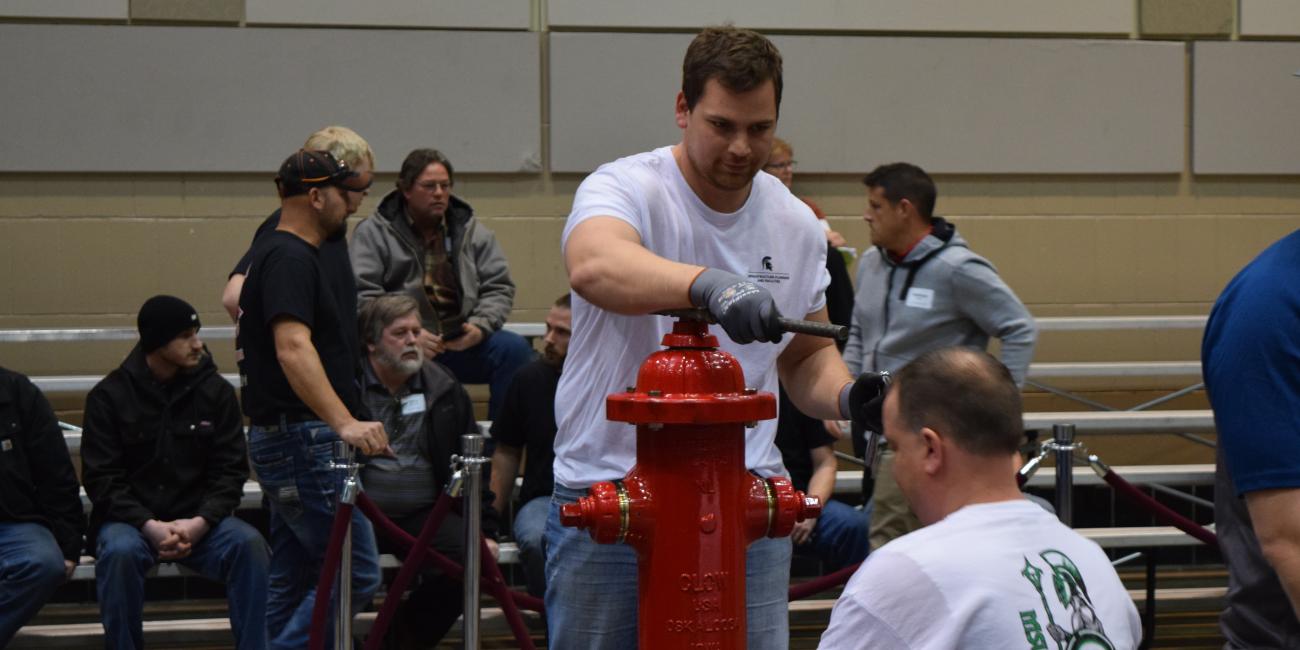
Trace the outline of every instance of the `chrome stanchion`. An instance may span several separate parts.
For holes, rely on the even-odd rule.
[[[352,650],[352,603],[351,582],[352,560],[351,554],[352,538],[350,521],[342,541],[339,571],[336,580],[336,592],[338,596],[338,604],[335,634],[335,650]],[[334,445],[335,460],[332,464],[333,469],[346,472],[339,500],[339,504],[354,505],[360,486],[358,478],[360,464],[356,462],[352,446],[343,441],[336,441]]]
[[[1072,477],[1075,430],[1075,424],[1054,424],[1053,429],[1053,436],[1052,447],[1055,453],[1056,485],[1055,483],[1056,506],[1058,517],[1066,526],[1072,526],[1072,492],[1073,484]]]
[[[479,434],[466,434],[461,437],[463,454],[459,461],[463,468],[465,494],[463,501],[464,538],[465,542],[463,627],[464,633],[464,647],[468,650],[479,650],[481,549],[480,534],[481,525],[482,467],[490,460],[482,455],[484,448],[484,437]]]

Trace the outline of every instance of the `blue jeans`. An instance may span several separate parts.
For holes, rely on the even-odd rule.
[[[196,571],[205,577],[226,584],[229,603],[229,617],[238,648],[245,650],[266,648],[266,590],[269,561],[269,553],[265,540],[253,527],[231,515],[218,523],[194,546],[190,555],[175,562]],[[144,647],[142,624],[146,573],[158,562],[156,552],[138,528],[122,522],[107,522],[98,530],[95,567],[96,588],[107,645],[119,649]]]
[[[342,472],[332,469],[333,443],[339,440],[337,433],[322,422],[312,421],[278,426],[251,426],[249,430],[249,453],[251,464],[270,506],[270,528],[271,564],[266,613],[270,647],[299,650],[307,646],[317,585],[343,480]],[[381,579],[375,535],[371,524],[359,510],[354,510],[352,517],[352,615],[366,606],[378,590]],[[326,626],[326,646],[332,645],[332,617]]]
[[[16,632],[37,613],[45,602],[65,579],[64,559],[57,542],[48,528],[40,524],[23,522],[0,522],[0,648],[6,647]]]
[[[556,485],[546,525],[547,562],[546,567],[547,591],[545,596],[550,647],[587,650],[630,650],[637,647],[638,584],[636,555],[632,547],[621,544],[596,544],[585,530],[560,526],[559,507],[587,493]],[[789,640],[788,596],[791,543],[788,538],[763,538],[749,545],[746,558],[747,650],[786,650]]]
[[[842,502],[832,499],[825,503],[807,546],[825,564],[829,572],[864,560],[869,552],[869,523],[871,506],[869,502],[864,510],[859,510]]]
[[[513,522],[513,535],[518,545],[526,579],[528,593],[538,597],[544,597],[546,584],[545,573],[546,548],[545,543],[546,522],[549,514],[551,497],[548,496],[534,498],[524,504],[516,511]]]
[[[461,383],[488,383],[490,388],[489,409],[489,419],[495,419],[500,409],[508,388],[517,370],[535,357],[535,353],[528,341],[518,334],[505,330],[497,330],[477,345],[462,351],[447,351],[437,356],[435,360],[447,366]]]

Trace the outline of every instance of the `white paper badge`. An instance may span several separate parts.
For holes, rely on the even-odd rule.
[[[402,399],[401,404],[401,414],[404,416],[422,413],[425,411],[425,400],[423,394],[411,394]]]
[[[906,300],[906,305],[910,307],[914,307],[928,310],[933,308],[934,293],[934,289],[920,288],[913,287],[909,289]]]

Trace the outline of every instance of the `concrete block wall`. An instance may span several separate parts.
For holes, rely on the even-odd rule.
[[[1267,0],[1109,0],[1091,3],[930,0],[909,3],[832,1],[815,10],[776,3],[645,3],[623,0],[592,5],[564,0],[386,0],[327,10],[305,1],[2,0],[0,31],[87,29],[90,38],[118,44],[170,30],[203,30],[204,65],[231,66],[220,45],[276,37],[328,50],[348,73],[291,89],[311,102],[250,95],[274,128],[203,128],[222,117],[184,99],[194,92],[220,98],[257,88],[265,73],[292,77],[299,62],[289,55],[225,74],[232,85],[215,90],[182,85],[158,90],[159,97],[186,107],[171,124],[135,123],[137,114],[156,115],[146,70],[119,73],[142,92],[115,98],[45,104],[50,109],[5,114],[0,151],[29,151],[37,143],[46,153],[0,161],[0,328],[131,325],[140,302],[156,292],[175,293],[195,303],[207,323],[225,323],[219,291],[259,221],[276,207],[271,177],[275,166],[313,130],[332,122],[348,123],[377,145],[379,175],[359,219],[389,190],[406,149],[439,146],[460,161],[456,190],[502,241],[519,287],[514,320],[540,322],[553,298],[566,289],[558,240],[573,192],[591,165],[640,148],[673,142],[672,102],[683,46],[698,26],[728,21],[765,30],[790,51],[788,87],[828,97],[788,96],[780,130],[797,149],[796,192],[816,200],[854,247],[869,246],[860,176],[876,163],[909,158],[934,170],[941,194],[937,211],[953,220],[1038,315],[1204,314],[1230,276],[1268,243],[1300,225],[1300,129],[1291,128],[1300,81],[1284,71],[1300,69],[1300,15],[1290,3]],[[1184,360],[1196,358],[1199,336],[1189,332],[1044,334],[1037,360]],[[127,344],[0,345],[0,364],[34,375],[106,372],[126,353]],[[615,59],[638,84],[605,95],[613,80],[591,75],[552,52],[561,39],[658,46],[663,61]],[[0,77],[7,89],[20,82],[40,97],[77,97],[54,72],[77,61],[51,62],[17,51]],[[987,55],[988,69],[973,77],[954,68],[878,86],[902,57],[932,51]],[[1078,84],[1114,115],[1093,125],[1096,142],[1050,141],[1042,134],[1071,134],[1073,115],[1058,97]],[[1017,89],[999,51],[1030,46],[1044,52],[1077,51],[1077,55],[1044,58],[1043,85]],[[1237,60],[1255,61],[1259,75],[1248,98],[1217,90]],[[987,106],[1022,112],[1025,127],[968,121]],[[184,59],[161,51],[151,63],[168,79],[204,78],[174,68]],[[114,116],[98,133],[73,129],[79,110]],[[426,38],[431,55],[386,59],[384,43],[400,41],[418,52]],[[272,119],[291,105],[311,106],[289,128]],[[494,58],[488,50],[519,37],[536,43]],[[417,127],[365,121],[378,112],[420,122]],[[468,93],[482,99],[448,112],[445,98]],[[204,165],[203,150],[224,143],[221,165]],[[234,370],[228,343],[213,345],[220,366]],[[909,111],[939,96],[949,112]],[[584,99],[610,105],[572,119]],[[1010,167],[997,149],[1031,155]],[[837,51],[879,57],[871,60],[838,60]],[[448,57],[448,42],[479,59]],[[349,47],[368,53],[360,62],[345,57]],[[274,142],[274,156],[259,153],[258,142]],[[1141,393],[1122,391],[1114,397],[1140,401]],[[1092,69],[1095,52],[1113,62]],[[350,94],[358,86],[392,93]],[[423,102],[394,111],[406,96]],[[965,129],[986,139],[955,137]],[[1002,97],[981,95],[996,84]]]

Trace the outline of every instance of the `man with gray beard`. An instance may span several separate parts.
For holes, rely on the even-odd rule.
[[[363,399],[374,419],[385,424],[394,458],[372,457],[362,471],[362,481],[367,494],[394,522],[413,535],[418,535],[450,475],[449,457],[460,450],[460,435],[477,431],[469,395],[446,367],[425,359],[423,349],[418,343],[422,328],[417,302],[408,295],[392,293],[381,296],[364,305],[359,316],[359,327],[366,354],[362,379]],[[461,583],[431,569],[421,577],[400,609],[389,637],[394,648],[433,648],[462,613]],[[463,519],[451,512],[434,537],[433,547],[457,561],[463,560]],[[484,490],[482,529],[495,556],[497,520],[490,490]],[[393,553],[401,550],[380,541],[380,551]]]

